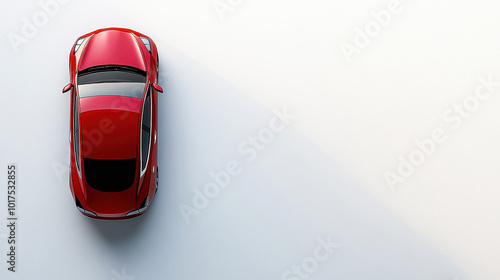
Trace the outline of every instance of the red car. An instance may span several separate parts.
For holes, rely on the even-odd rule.
[[[76,206],[80,212],[89,217],[101,219],[124,219],[139,216],[149,208],[158,188],[157,142],[158,102],[158,93],[164,90],[157,84],[159,64],[159,57],[155,43],[148,37],[132,30],[120,28],[105,28],[83,35],[77,39],[70,52],[69,65],[71,82],[63,88],[63,92],[71,91],[70,143],[71,147],[70,164],[70,187]]]

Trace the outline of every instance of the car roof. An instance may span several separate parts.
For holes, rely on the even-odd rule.
[[[142,100],[138,98],[115,96],[95,96],[80,99],[80,106],[81,128],[82,138],[81,142],[82,148],[82,156],[85,158],[102,159],[119,159],[138,158],[139,154],[139,147],[140,117],[142,104]],[[99,106],[92,105],[97,103]]]

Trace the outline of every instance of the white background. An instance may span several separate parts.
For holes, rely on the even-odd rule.
[[[458,128],[445,121],[443,114],[473,95],[481,76],[500,81],[500,2],[491,0],[469,1],[402,1],[398,4],[403,9],[348,61],[340,48],[342,42],[354,46],[355,30],[373,22],[373,13],[386,9],[389,1],[220,0],[233,8],[218,14],[213,0],[139,1],[71,1],[62,5],[22,43],[14,47],[8,36],[23,36],[23,26],[44,11],[37,1],[1,1],[0,17],[0,179],[0,224],[7,224],[6,164],[18,164],[18,272],[10,273],[4,260],[0,266],[0,279],[282,279],[285,272],[313,255],[319,238],[335,240],[340,246],[309,275],[307,279],[378,280],[500,280],[500,109],[499,89],[476,107]],[[69,95],[59,93],[68,80],[68,53],[77,37],[95,29],[114,26],[127,27],[149,35],[157,44],[161,59],[159,83],[165,91],[159,98],[160,189],[148,213],[128,221],[99,221],[86,218],[77,211],[69,191],[67,170],[60,168],[68,163]],[[240,162],[242,172],[187,224],[178,208],[182,203],[191,206],[195,188],[201,190],[211,179],[208,173],[222,171],[229,160]],[[447,138],[404,182],[391,189],[383,175],[387,172],[396,172],[401,159],[418,149],[414,141],[430,137],[435,128],[443,128]],[[285,108],[297,117],[250,161],[238,151],[239,144],[268,126],[274,110]],[[7,226],[0,226],[0,260],[7,259]]]

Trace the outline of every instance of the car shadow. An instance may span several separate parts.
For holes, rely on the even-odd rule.
[[[258,275],[279,275],[295,262],[306,259],[315,245],[315,238],[331,236],[341,245],[329,264],[322,267],[334,279],[361,279],[373,274],[378,279],[434,279],[439,271],[462,273],[450,257],[399,218],[305,136],[290,125],[249,162],[247,155],[239,153],[237,148],[249,136],[265,130],[274,114],[184,54],[162,42],[156,43],[163,48],[159,83],[165,90],[159,101],[159,140],[158,162],[160,171],[159,190],[149,210],[141,216],[132,219],[115,221],[87,219],[86,223],[95,233],[108,255],[109,261],[133,269],[133,273],[142,279],[157,279],[158,271],[165,271],[164,279],[239,279],[243,270],[251,273],[254,279]],[[181,204],[193,205],[193,188],[201,189],[210,179],[209,173],[221,171],[229,160],[239,160],[243,170],[220,195],[212,199],[209,206],[187,222],[178,209]]]

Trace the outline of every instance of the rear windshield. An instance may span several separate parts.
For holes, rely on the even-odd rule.
[[[118,192],[123,191],[131,187],[134,182],[136,167],[136,158],[112,160],[104,159],[98,159],[84,158],[83,163],[85,177],[87,182],[93,189],[104,192]]]

